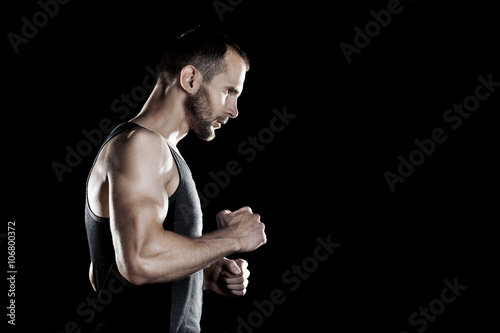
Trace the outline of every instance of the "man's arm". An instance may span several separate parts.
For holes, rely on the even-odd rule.
[[[162,224],[168,210],[168,194],[165,187],[175,173],[175,162],[163,138],[157,134],[140,128],[126,136],[122,136],[111,142],[106,158],[109,168],[108,176],[109,184],[109,209],[113,241],[118,269],[123,276],[133,284],[156,283],[172,281],[186,276],[204,268],[220,258],[236,252],[248,252],[254,250],[266,242],[263,224],[258,214],[253,214],[249,208],[243,208],[232,213],[225,211],[218,214],[219,223],[221,229],[198,238],[189,238],[163,229]]]
[[[89,279],[92,287],[95,292],[96,290],[96,289],[93,277],[93,266],[92,262],[90,262],[89,273]]]

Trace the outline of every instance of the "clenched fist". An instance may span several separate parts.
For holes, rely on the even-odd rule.
[[[222,258],[204,269],[204,290],[208,290],[223,296],[244,296],[248,285],[248,279],[250,272],[248,269],[248,263],[242,259],[231,260],[226,258]]]
[[[267,242],[266,235],[264,231],[265,225],[260,220],[260,215],[253,213],[250,207],[243,207],[233,212],[227,210],[221,211],[216,216],[219,229],[225,229],[228,233],[229,237],[234,238],[239,244],[239,252],[250,252],[255,250],[259,247]]]

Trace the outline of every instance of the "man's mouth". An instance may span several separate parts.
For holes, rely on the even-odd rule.
[[[223,119],[219,120],[216,120],[214,124],[214,125],[219,124],[217,127],[218,128],[222,127],[221,126],[226,124],[227,120],[228,119]]]

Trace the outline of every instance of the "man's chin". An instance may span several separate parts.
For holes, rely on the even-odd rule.
[[[193,131],[196,135],[199,138],[205,141],[212,141],[215,137],[215,130],[212,128],[211,128],[207,131],[203,131],[205,132],[201,133],[197,131]]]
[[[212,136],[205,138],[200,138],[203,140],[209,142],[207,141],[211,141],[215,138],[215,134],[212,135]]]

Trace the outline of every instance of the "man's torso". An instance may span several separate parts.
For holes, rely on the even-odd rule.
[[[110,168],[109,157],[115,158],[114,163],[120,162],[120,140],[124,140],[133,131],[149,131],[132,123],[124,123],[117,127],[103,144],[89,176],[85,219],[97,290],[96,312],[102,312],[96,321],[110,332],[118,331],[133,326],[152,329],[161,328],[166,332],[169,325],[171,332],[198,332],[201,312],[203,274],[201,270],[180,280],[169,283],[137,286],[127,283],[116,267],[109,216],[109,173],[114,171]],[[159,182],[163,183],[168,195],[168,211],[163,224],[163,228],[188,237],[201,237],[202,222],[201,209],[193,179],[187,165],[180,155],[165,142],[168,148],[163,150],[165,154],[165,163],[159,171]],[[120,288],[118,281],[122,281],[125,287]],[[142,149],[151,149],[147,145]]]

